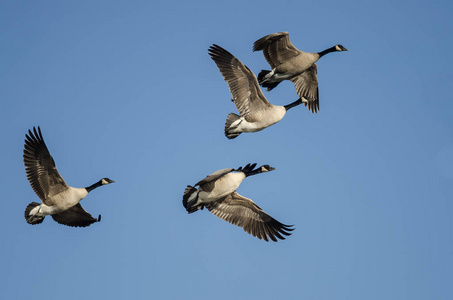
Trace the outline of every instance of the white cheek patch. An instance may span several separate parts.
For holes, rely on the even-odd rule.
[[[101,183],[104,185],[108,184],[108,182],[104,179],[102,179]]]

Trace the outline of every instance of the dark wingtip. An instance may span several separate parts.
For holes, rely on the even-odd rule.
[[[38,125],[39,134],[38,131],[37,132],[36,127],[33,127],[33,130],[35,137],[39,138],[41,134],[41,132],[39,127]]]
[[[216,63],[216,64],[221,60],[231,60],[235,58],[231,53],[220,46],[216,44],[214,44],[210,46],[208,50],[208,53],[211,57]]]
[[[30,129],[28,129],[28,134],[25,134],[26,139],[25,141],[27,144],[27,141],[32,142],[36,140],[40,141],[38,140],[44,141],[40,127],[41,126],[33,126],[32,130]]]
[[[102,221],[101,220],[101,214],[99,214],[97,221],[98,222]]]
[[[274,220],[274,228],[275,230],[272,235],[271,233],[269,236],[270,237],[272,241],[276,242],[279,240],[283,240],[287,239],[284,237],[290,236],[295,228],[290,228],[294,226],[292,225],[288,225],[281,223],[276,220]]]

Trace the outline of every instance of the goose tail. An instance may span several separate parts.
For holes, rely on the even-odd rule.
[[[34,212],[33,209],[40,206],[40,204],[35,202],[31,202],[26,208],[24,215],[27,222],[28,223],[34,225],[39,224],[43,222],[45,216],[41,216],[37,215],[37,213],[39,209],[36,209]]]
[[[183,197],[183,205],[188,212],[189,214],[194,212],[200,209],[202,209],[205,207],[202,205],[196,205],[198,198],[198,196],[197,189],[189,185],[186,187]]]
[[[280,82],[269,82],[269,81],[271,77],[269,74],[273,71],[266,70],[262,70],[258,75],[258,81],[261,86],[267,88],[267,91],[270,91],[277,86]]]
[[[227,117],[225,124],[225,128],[224,130],[225,136],[229,139],[233,139],[240,135],[240,132],[234,132],[233,134],[232,130],[234,130],[239,125],[240,121],[240,116],[236,114],[232,113],[230,113]]]

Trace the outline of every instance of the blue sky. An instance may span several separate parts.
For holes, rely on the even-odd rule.
[[[452,228],[453,144],[452,60],[453,4],[449,1],[233,1],[226,2],[204,1],[36,1],[1,1],[0,6],[0,119],[3,198],[0,289],[1,299],[334,299],[448,299],[452,298],[453,240]],[[302,107],[292,108],[281,122],[259,133],[241,135],[236,140],[227,140],[223,134],[225,117],[235,111],[228,88],[206,50],[213,42],[225,48],[256,73],[269,68],[261,52],[251,52],[254,41],[268,34],[287,30],[294,45],[303,51],[316,52],[340,43],[350,51],[326,55],[318,63],[320,112],[314,115]],[[250,198],[279,221],[297,227],[292,236],[275,244],[261,241],[204,210],[188,216],[181,203],[185,187],[218,169],[242,166],[250,162],[272,165],[277,170],[245,180],[237,192]],[[85,187],[106,176],[117,182],[93,191],[81,204],[93,215],[102,214],[102,221],[84,229],[61,226],[48,217],[41,225],[31,226],[24,221],[23,212],[28,203],[39,200],[27,181],[22,159],[23,143],[27,129],[39,125],[62,176],[70,186]],[[272,104],[284,105],[298,99],[293,85],[287,81],[265,95]]]

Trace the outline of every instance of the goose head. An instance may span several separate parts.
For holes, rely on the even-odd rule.
[[[348,51],[348,49],[347,49],[343,46],[339,44],[335,46],[335,50],[338,51]]]
[[[252,169],[255,167],[256,163],[254,164],[248,164],[246,167],[238,169],[238,171],[242,171],[245,175],[246,177],[258,174],[265,172],[268,172],[274,170],[276,169],[272,167],[266,164],[267,165],[262,165],[262,166],[255,169]]]
[[[261,166],[260,169],[261,172],[268,172],[276,169],[272,167],[266,164],[266,165]]]
[[[101,180],[101,184],[104,185],[105,185],[109,184],[112,183],[116,182],[108,178],[102,178]]]

